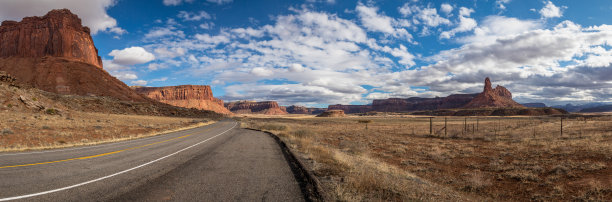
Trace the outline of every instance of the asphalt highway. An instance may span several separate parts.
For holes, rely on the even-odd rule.
[[[278,144],[265,133],[250,130],[240,129],[237,122],[228,119],[207,126],[146,138],[93,146],[19,153],[0,153],[0,201],[183,201],[304,201],[300,187]]]

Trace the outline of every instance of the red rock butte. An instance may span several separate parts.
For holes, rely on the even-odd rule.
[[[43,17],[25,17],[21,22],[3,21],[0,27],[0,71],[5,71],[15,77],[18,83],[35,87],[46,91],[63,94],[107,96],[127,101],[149,102],[150,100],[136,93],[123,83],[102,69],[102,62],[95,47],[88,28],[81,25],[81,20],[67,9],[60,9],[51,11]]]
[[[234,113],[241,114],[256,114],[275,115],[279,115],[288,114],[284,109],[280,107],[276,101],[264,101],[260,102],[250,101],[238,101],[236,102],[225,103],[225,107]]]
[[[48,56],[61,57],[90,64],[102,68],[102,61],[95,46],[91,37],[89,28],[81,25],[81,19],[67,9],[50,10],[44,17],[24,17],[21,22],[11,21],[3,21],[0,27],[0,57],[39,57]]]
[[[486,77],[483,92],[477,95],[468,103],[463,108],[472,108],[495,107],[519,107],[521,108],[525,106],[518,103],[513,100],[511,92],[504,87],[498,85],[493,89],[491,83],[490,78]]]
[[[232,114],[229,110],[225,108],[223,100],[213,97],[211,87],[207,85],[181,85],[179,86],[153,87],[135,87],[134,90],[139,93],[152,99],[157,101],[175,106],[187,108],[193,108],[212,111],[223,114]]]

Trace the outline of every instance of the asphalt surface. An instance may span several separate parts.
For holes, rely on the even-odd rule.
[[[35,152],[15,153],[0,153],[0,201],[14,199],[18,201],[305,201],[298,183],[278,144],[271,137],[264,133],[250,130],[240,129],[234,120],[225,120],[207,126],[148,138],[93,146]]]

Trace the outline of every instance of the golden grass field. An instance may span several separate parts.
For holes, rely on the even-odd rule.
[[[211,119],[203,119],[168,117],[135,115],[126,115],[95,113],[77,112],[63,113],[63,115],[42,113],[31,113],[4,111],[0,113],[0,151],[18,151],[44,149],[78,146],[120,141],[156,135],[183,129],[191,128],[213,123]]]
[[[390,116],[364,117],[351,116],[342,118],[317,118],[310,116],[283,118],[241,117],[243,127],[265,130],[277,135],[299,154],[321,182],[328,200],[351,201],[399,201],[414,200],[437,201],[524,201],[528,200],[545,201],[573,200],[580,201],[612,201],[612,117],[608,116],[584,118],[576,117],[564,119],[563,137],[560,132],[560,117],[447,117],[447,130],[444,136],[444,117],[435,117],[432,122],[432,135],[430,135],[430,123],[427,117]]]

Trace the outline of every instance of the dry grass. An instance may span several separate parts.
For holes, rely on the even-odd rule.
[[[560,134],[560,117],[466,117],[447,117],[446,136],[444,129],[444,117],[437,117],[433,119],[431,136],[429,119],[424,117],[395,117],[293,118],[243,118],[244,126],[268,130],[278,135],[305,159],[329,192],[329,199],[345,201],[450,200],[456,201],[483,200],[544,200],[548,201],[567,200],[588,200],[601,201],[612,200],[612,117],[605,116],[586,119],[581,117],[564,120],[563,136]]]
[[[206,119],[183,118],[135,115],[125,115],[94,113],[72,112],[59,115],[55,113],[36,113],[4,111],[0,113],[0,151],[19,151],[58,148],[106,143],[151,136],[184,129],[191,128],[213,123],[213,121]]]

